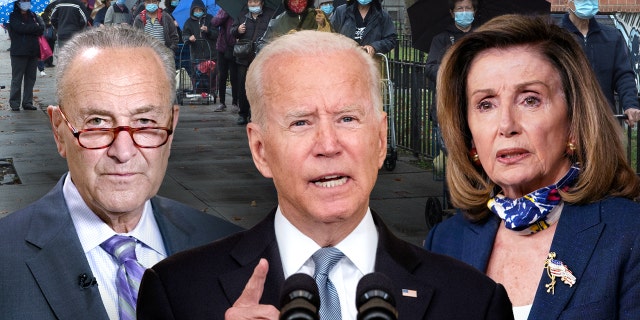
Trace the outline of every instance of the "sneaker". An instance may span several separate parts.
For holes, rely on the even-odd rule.
[[[36,107],[32,105],[27,105],[23,106],[23,109],[26,110],[37,110],[37,107]]]
[[[236,124],[239,125],[246,125],[248,122],[247,118],[242,116],[241,116],[237,119]]]
[[[214,110],[214,112],[221,112],[226,111],[226,105],[221,103],[221,104],[218,105]]]
[[[40,76],[42,77],[46,76],[46,74],[44,70],[42,71],[40,71]]]

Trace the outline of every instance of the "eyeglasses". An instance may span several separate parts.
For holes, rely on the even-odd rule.
[[[113,128],[92,128],[80,130],[75,129],[68,120],[61,107],[58,108],[62,117],[78,142],[81,147],[88,149],[103,149],[112,145],[115,139],[120,132],[125,131],[129,133],[135,146],[141,148],[156,148],[166,144],[170,135],[173,133],[173,130],[165,127],[137,127],[121,126]],[[171,115],[170,127],[173,127],[173,111]]]

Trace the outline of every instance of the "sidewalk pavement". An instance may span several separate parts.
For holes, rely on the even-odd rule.
[[[272,181],[263,177],[253,164],[247,141],[245,127],[236,125],[237,114],[229,107],[226,112],[212,112],[216,104],[208,105],[186,105],[181,108],[179,123],[176,130],[167,172],[159,194],[188,204],[207,213],[224,218],[245,228],[251,227],[264,217],[277,203],[276,194]],[[0,85],[7,86],[0,90],[0,168],[3,163],[2,159],[11,158],[21,184],[7,184],[6,180],[13,176],[0,171],[0,219],[38,199],[51,189],[66,170],[66,162],[57,152],[46,111],[47,105],[55,105],[55,68],[47,68],[45,77],[38,76],[34,91],[34,105],[40,105],[39,111],[11,112],[8,102],[11,74],[8,37],[0,34],[0,80]],[[442,197],[442,181],[435,181],[431,173],[411,164],[413,157],[400,155],[396,167],[393,171],[380,170],[377,183],[371,195],[370,207],[379,213],[387,224],[398,237],[420,246],[428,230],[424,216],[425,204],[428,197]]]

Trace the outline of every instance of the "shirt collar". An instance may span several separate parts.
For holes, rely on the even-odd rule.
[[[63,194],[72,220],[84,251],[86,253],[92,250],[117,233],[112,229],[103,221],[86,205],[74,183],[72,182],[70,172],[65,179],[63,187]],[[141,219],[132,231],[123,235],[131,236],[136,238],[144,245],[165,256],[166,252],[163,241],[153,214],[153,210],[150,202],[148,199],[145,203]]]
[[[285,279],[300,270],[303,266],[320,247],[316,242],[302,233],[285,218],[281,211],[280,207],[278,207],[275,216],[274,225],[278,247],[280,252]],[[367,274],[374,271],[376,253],[378,241],[378,233],[369,208],[362,220],[358,225],[348,236],[335,246],[350,260],[362,274]]]

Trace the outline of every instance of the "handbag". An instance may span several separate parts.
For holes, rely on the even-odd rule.
[[[52,50],[50,47],[47,40],[44,36],[45,35],[42,35],[38,37],[38,38],[40,50],[40,60],[43,61],[54,55],[53,54]]]
[[[238,39],[235,44],[233,48],[233,54],[236,58],[241,59],[246,59],[250,57],[254,52],[254,47],[253,40],[251,39]]]

